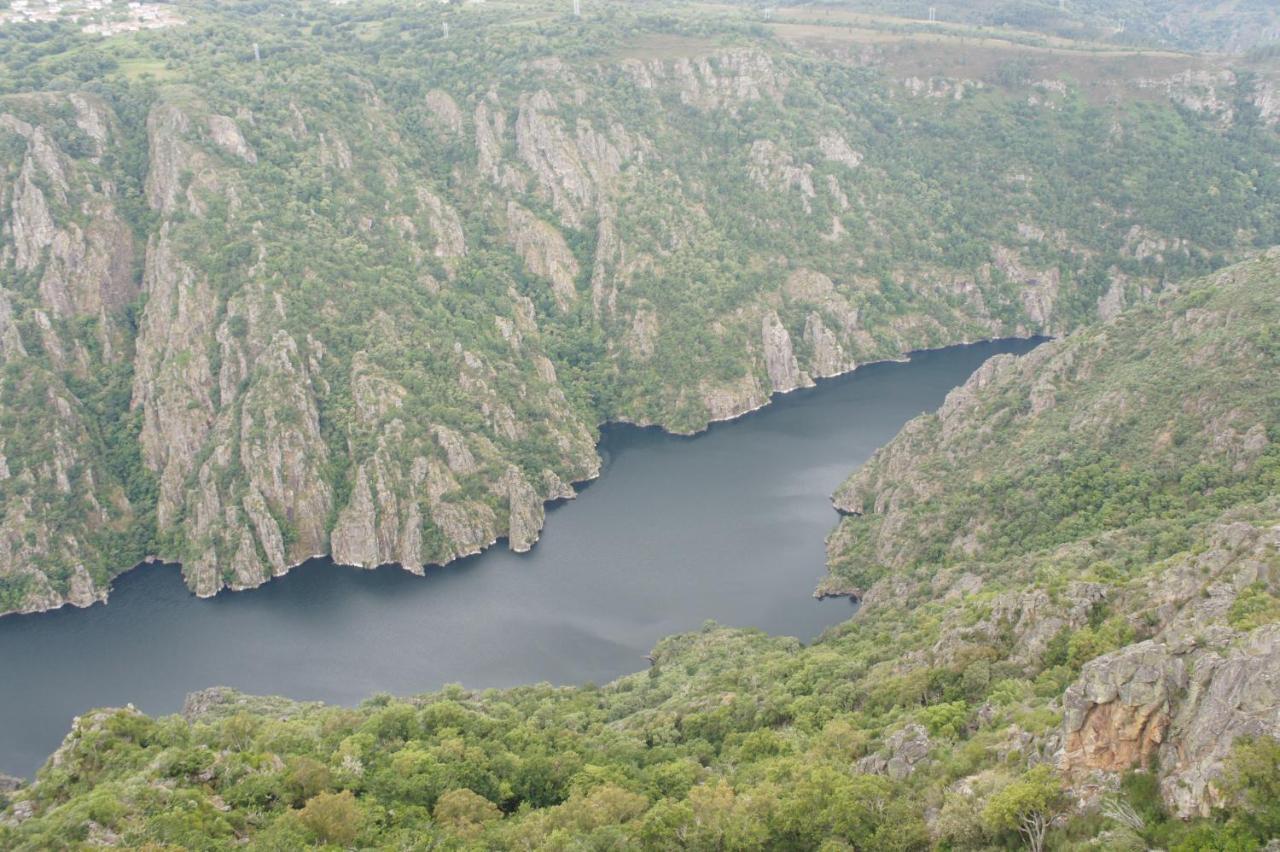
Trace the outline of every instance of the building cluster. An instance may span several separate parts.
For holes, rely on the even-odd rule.
[[[170,5],[159,3],[148,3],[131,0],[124,2],[117,0],[11,0],[7,8],[0,9],[0,27],[14,22],[52,22],[63,20],[81,23],[83,31],[104,36],[146,29],[158,29],[179,24],[182,20]]]

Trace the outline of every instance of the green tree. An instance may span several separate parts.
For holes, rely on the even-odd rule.
[[[501,810],[486,798],[466,788],[448,791],[437,801],[434,811],[434,818],[439,824],[464,837],[471,837],[480,833],[488,823],[501,819],[502,815]]]
[[[303,824],[320,842],[343,846],[352,845],[358,835],[363,815],[351,791],[345,790],[338,793],[322,793],[309,800],[299,813],[299,818]]]
[[[997,831],[1017,831],[1024,839],[1032,852],[1042,852],[1048,830],[1065,809],[1061,781],[1053,769],[1041,763],[993,794],[984,808],[983,819],[990,830]]]
[[[1222,777],[1222,786],[1226,801],[1235,812],[1232,819],[1246,826],[1257,838],[1264,841],[1280,836],[1280,740],[1265,735],[1254,738],[1242,738],[1235,743],[1229,760]]]
[[[286,788],[293,798],[294,803],[304,803],[329,788],[331,781],[331,774],[326,766],[313,758],[301,756],[290,761],[285,782]]]

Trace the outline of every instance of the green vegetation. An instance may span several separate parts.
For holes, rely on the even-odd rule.
[[[1098,540],[1118,530],[1140,530],[1146,542],[1143,550],[1092,568],[1100,580],[1112,581],[1145,564],[1188,548],[1190,530],[1233,507],[1266,499],[1280,490],[1280,387],[1272,380],[1280,355],[1270,338],[1280,315],[1272,286],[1241,287],[1234,277],[1245,274],[1266,279],[1276,264],[1268,259],[1132,310],[1115,325],[1086,329],[1063,342],[1052,372],[1042,370],[1035,355],[981,397],[979,409],[966,409],[959,429],[947,409],[920,420],[851,479],[837,499],[856,511],[879,504],[892,494],[893,510],[844,520],[833,571],[850,583],[868,585],[891,570],[956,562],[1013,560],[1079,540]],[[1270,620],[1266,600],[1240,601],[1233,619],[1256,626]],[[913,477],[905,480],[893,460],[912,457]],[[1107,376],[1082,387],[1076,377],[1093,373]],[[1072,636],[1073,644],[1096,641],[1093,633]],[[1147,334],[1152,326],[1170,329],[1162,338]],[[1242,315],[1250,315],[1250,326],[1241,329]]]
[[[1001,335],[1067,331],[1177,281],[1280,241],[1280,136],[1261,116],[1271,82],[1264,57],[1205,96],[1177,82],[1202,66],[1196,58],[1123,52],[1138,64],[1082,65],[1063,47],[894,30],[894,47],[864,63],[822,41],[829,36],[879,52],[881,30],[847,33],[840,20],[808,25],[804,39],[760,22],[752,10],[600,3],[579,20],[543,3],[428,6],[268,2],[187,4],[180,25],[101,38],[62,23],[5,25],[0,39],[0,163],[13,230],[3,238],[6,377],[0,385],[0,433],[11,478],[4,480],[0,596],[5,611],[96,599],[114,575],[149,554],[178,560],[199,592],[255,585],[317,551],[355,562],[442,563],[522,527],[536,536],[541,501],[595,472],[594,428],[619,418],[687,432],[764,403],[770,393],[909,350]],[[1047,499],[1062,528],[1028,543],[1083,533],[1075,522],[1122,524],[1101,494],[1153,491],[1150,517],[1178,510],[1174,489],[1084,455],[1019,495],[994,476],[989,500]],[[920,55],[932,56],[944,75],[903,70]],[[466,454],[445,452],[440,434],[461,434]]]
[[[1197,752],[1189,770],[1160,751],[1110,769],[1113,789],[1084,810],[1074,804],[1076,771],[1066,717],[1082,706],[1068,686],[1114,668],[1109,659],[1138,645],[1184,647],[1208,619],[1218,618],[1201,667],[1277,639],[1267,616],[1278,587],[1273,573],[1236,593],[1230,578],[1258,574],[1280,506],[1247,486],[1230,486],[1208,522],[1187,514],[1176,553],[1150,543],[1146,512],[1123,512],[1130,525],[998,560],[982,549],[957,564],[920,563],[872,586],[858,615],[811,644],[716,626],[661,642],[649,669],[602,687],[533,686],[476,693],[457,687],[409,700],[378,696],[353,709],[253,698],[218,689],[194,697],[187,717],[151,719],[129,709],[86,714],[32,786],[14,796],[33,816],[0,823],[0,845],[21,850],[106,839],[125,845],[164,844],[211,850],[235,842],[262,849],[305,847],[507,849],[626,848],[659,849],[1085,849],[1089,848],[1260,849],[1276,830],[1277,741],[1266,736],[1223,742],[1219,792],[1188,820],[1163,795],[1212,758]],[[1280,259],[1238,265],[1098,328],[995,363],[965,403],[948,403],[952,436],[999,423],[994,439],[1013,451],[1027,441],[1049,442],[1055,420],[1035,421],[1017,394],[1052,379],[1059,412],[1118,408],[1132,366],[1116,353],[1146,351],[1145,387],[1163,389],[1205,429],[1222,428],[1221,411],[1244,411],[1254,393],[1270,401],[1271,350],[1243,344],[1275,322]],[[1167,740],[1197,750],[1196,725],[1212,728],[1211,749],[1234,718],[1176,693],[1169,699],[1184,708]],[[1129,446],[1107,432],[1109,422],[1062,416],[1078,446],[1093,446],[1108,465]],[[919,436],[930,416],[910,425],[871,468],[908,441],[927,470],[930,463]],[[1266,448],[1255,447],[1238,459],[1237,483],[1247,483],[1266,462]],[[1210,352],[1247,372],[1229,383]],[[1190,471],[1206,457],[1189,449],[1176,463]],[[1256,410],[1265,427],[1280,421],[1269,402]],[[973,459],[961,455],[953,472],[960,482]],[[1162,357],[1167,340],[1177,337],[1179,357]],[[1152,608],[1152,587],[1166,590],[1163,607]]]
[[[718,626],[662,642],[649,670],[601,687],[462,690],[338,709],[213,692],[182,719],[111,710],[86,714],[32,786],[6,797],[0,848],[31,849],[96,844],[198,848],[723,849],[1259,848],[1276,833],[1277,748],[1238,708],[1280,705],[1262,673],[1280,651],[1275,525],[1280,513],[1280,260],[1273,254],[1226,267],[1280,242],[1280,136],[1263,112],[1274,90],[1264,50],[1239,74],[1196,58],[1105,50],[1106,66],[1078,62],[1098,32],[1087,2],[1065,30],[1034,4],[969,4],[977,26],[1007,8],[1041,16],[996,40],[884,21],[859,31],[842,21],[768,23],[744,9],[603,3],[579,20],[548,4],[262,3],[183,5],[183,25],[99,39],[64,23],[6,26],[0,33],[0,612],[90,602],[143,554],[178,557],[198,592],[253,586],[317,551],[362,564],[443,562],[507,535],[531,546],[545,500],[595,472],[594,428],[614,418],[690,432],[810,380],[917,348],[1014,333],[1067,335],[1023,358],[990,363],[937,414],[915,420],[837,495],[849,513],[830,540],[831,589],[862,596],[860,614],[811,645]],[[1087,808],[1074,805],[1098,777],[1112,785]]]
[[[1068,819],[1061,778],[1044,763],[1024,771],[1019,758],[986,755],[999,741],[996,729],[970,730],[938,739],[940,759],[906,780],[858,772],[856,760],[875,744],[867,732],[879,715],[857,711],[829,691],[849,682],[827,662],[850,648],[850,637],[830,639],[809,650],[755,633],[715,629],[663,643],[653,670],[600,689],[525,688],[473,695],[457,689],[411,701],[378,698],[355,710],[298,706],[283,717],[246,699],[194,719],[149,719],[125,710],[87,716],[30,792],[19,794],[38,804],[40,817],[0,831],[6,849],[37,849],[111,836],[127,847],[155,843],[213,850],[245,837],[253,850],[317,846],[395,849],[427,843],[446,848],[840,849],[920,849],[932,842],[922,809],[945,785],[983,766],[990,793],[964,813],[950,793],[934,828],[946,831],[950,848],[1017,848],[1047,836],[1054,848],[1075,848],[1064,838],[1090,828],[1087,818]],[[1238,746],[1229,768],[1230,804],[1214,819],[1182,824],[1144,798],[1143,788],[1118,793],[1123,801],[1155,809],[1141,830],[1175,848],[1210,848],[1230,837],[1251,850],[1273,829],[1267,820],[1280,774],[1272,742]]]
[[[1011,33],[1031,43],[1045,44],[1068,39],[1084,41],[1096,49],[1124,45],[1168,46],[1181,49],[1241,52],[1251,49],[1264,50],[1275,45],[1275,27],[1280,15],[1270,0],[1236,0],[1224,3],[1213,0],[1075,0],[1066,4],[1045,0],[850,0],[842,3],[784,4],[799,17],[817,19],[834,14],[851,13],[863,16],[892,16],[887,20],[873,22],[881,27],[922,31],[932,9],[937,20],[931,28],[963,26],[974,36],[1007,36]]]
[[[1032,852],[1042,852],[1049,827],[1066,808],[1060,779],[1049,766],[1041,764],[1029,771],[1021,778],[1006,785],[991,797],[983,811],[983,818],[988,827],[998,832],[1014,830],[1021,834]]]

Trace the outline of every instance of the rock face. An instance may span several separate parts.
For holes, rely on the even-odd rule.
[[[1171,721],[1174,698],[1186,687],[1187,671],[1182,661],[1170,657],[1156,643],[1144,642],[1087,664],[1080,680],[1068,689],[1064,697],[1064,768],[1069,772],[1099,771],[1116,772],[1149,765],[1166,738]]]
[[[810,200],[816,196],[812,175],[813,167],[807,163],[796,165],[792,156],[770,140],[757,140],[751,144],[749,174],[762,188],[787,192],[793,191],[798,193],[806,210],[810,210]]]
[[[1271,562],[1280,542],[1280,525],[1229,520],[1209,529],[1200,552],[1180,557],[1130,592],[1133,605],[1142,607],[1160,627],[1154,638],[1093,659],[1064,696],[1064,748],[1060,759],[1064,771],[1081,782],[1159,762],[1161,789],[1171,809],[1183,817],[1206,815],[1220,800],[1214,784],[1235,739],[1241,736],[1280,736],[1280,683],[1280,624],[1257,624],[1231,617],[1240,610],[1242,596],[1272,593],[1280,581]]]
[[[228,153],[245,161],[250,164],[257,164],[257,158],[255,153],[245,140],[234,120],[226,116],[216,115],[209,115],[206,120],[210,136],[213,142]]]
[[[370,487],[367,469],[362,466],[357,475],[356,485],[350,501],[340,515],[333,531],[331,545],[334,558],[341,563],[365,567],[376,567],[380,562],[381,550],[385,540],[380,534],[376,521],[376,510]],[[419,558],[418,562],[411,561],[404,564],[414,565],[420,563],[420,554],[413,554]]]
[[[701,389],[701,401],[712,421],[728,420],[763,406],[768,400],[769,393],[760,387],[754,376],[742,376],[734,385],[704,383]]]
[[[448,93],[438,89],[434,89],[427,93],[425,100],[426,104],[438,126],[454,136],[461,136],[464,130],[462,113],[456,102]]]
[[[669,63],[657,61],[624,60],[623,67],[641,89],[656,89],[665,85],[677,87],[680,101],[699,110],[710,111],[723,109],[734,110],[743,104],[764,99],[780,100],[788,85],[787,75],[777,67],[769,55],[761,50],[745,48],[697,58],[681,58]]]
[[[417,192],[418,200],[426,212],[428,225],[436,241],[433,253],[436,257],[448,262],[466,256],[466,241],[458,214],[438,196],[423,188],[419,188]]]
[[[860,613],[883,611],[902,619],[903,601],[929,600],[942,605],[933,644],[885,664],[884,678],[941,667],[964,673],[990,659],[1030,680],[1067,673],[1073,681],[1044,704],[1062,712],[1062,726],[1052,733],[1010,735],[1010,746],[1026,761],[1053,762],[1082,801],[1095,801],[1128,770],[1158,767],[1159,787],[1170,810],[1183,817],[1206,815],[1223,800],[1215,785],[1238,737],[1280,735],[1280,582],[1274,558],[1280,547],[1276,499],[1266,484],[1263,433],[1280,412],[1255,392],[1254,378],[1272,372],[1275,354],[1249,340],[1276,320],[1280,258],[1272,255],[1232,267],[1021,357],[1000,356],[987,362],[933,414],[916,419],[848,481],[835,500],[849,514],[828,541],[833,574],[826,588],[865,588]],[[1143,502],[1130,498],[1123,518],[1094,507],[1078,511],[1063,496],[1087,475],[1109,495],[1132,475],[1182,528],[1186,538],[1159,551]],[[1233,489],[1211,514],[1199,510],[1201,494],[1185,471],[1216,468]],[[1168,424],[1175,422],[1193,441],[1174,451]],[[978,720],[1001,718],[994,703],[978,711]]]
[[[508,207],[509,237],[516,251],[520,255],[530,272],[547,280],[550,284],[557,305],[562,310],[568,309],[576,299],[577,294],[575,281],[580,271],[578,263],[561,235],[549,224],[539,220],[513,201]]]
[[[1169,743],[1162,751],[1162,793],[1175,812],[1183,816],[1207,816],[1212,806],[1220,801],[1214,783],[1235,739],[1241,736],[1280,736],[1280,684],[1276,681],[1280,666],[1280,627],[1271,626],[1257,630],[1224,657],[1206,654],[1197,657],[1185,697],[1179,704],[1170,732]]]
[[[0,774],[0,798],[6,794],[14,792],[25,786],[25,782],[21,779],[11,776]]]
[[[253,587],[320,553],[360,566],[395,563],[417,572],[508,538],[514,548],[531,547],[543,518],[540,501],[560,498],[599,468],[593,440],[598,423],[619,419],[689,433],[764,405],[772,395],[918,348],[1007,334],[1065,330],[1149,296],[1169,272],[1253,243],[1246,222],[1218,229],[1237,238],[1181,234],[1115,209],[1111,186],[1074,186],[1066,171],[1037,176],[1012,163],[975,207],[990,213],[960,220],[903,176],[934,173],[947,186],[957,158],[917,147],[905,128],[955,119],[973,85],[933,79],[918,91],[962,100],[908,99],[864,73],[850,89],[843,58],[808,64],[749,34],[732,48],[690,44],[665,58],[636,58],[620,43],[579,64],[548,57],[475,69],[466,80],[409,52],[403,81],[362,74],[353,43],[319,30],[314,84],[216,71],[207,88],[158,79],[146,104],[102,98],[102,84],[0,97],[0,358],[11,368],[0,381],[0,613],[101,601],[113,576],[151,555],[179,561],[199,594]],[[1088,229],[1052,228],[1024,207],[1032,188],[1046,205],[1087,203],[1099,213]],[[1090,174],[1156,158],[1147,135],[1126,133],[1122,124]],[[1205,115],[1232,83],[1225,77],[1148,87],[1182,103],[1211,84]],[[1264,122],[1273,118],[1274,81],[1262,74],[1250,93]],[[1230,450],[1242,461],[1264,437],[1234,421]],[[936,249],[945,233],[971,248],[960,266]],[[1048,383],[1028,403],[1038,415],[1061,403]],[[452,34],[451,50],[485,50],[470,30]],[[1189,162],[1185,176],[1209,199],[1208,175]],[[1159,209],[1162,198],[1142,196],[1134,209]],[[901,483],[884,504],[906,497],[913,484]],[[870,102],[894,120],[870,122]],[[1052,79],[1036,90],[1063,94]]]
[[[594,208],[607,194],[622,165],[623,155],[608,137],[597,132],[589,122],[580,120],[572,136],[555,113],[558,106],[547,90],[541,90],[521,98],[515,129],[516,147],[519,158],[532,174],[539,190],[550,202],[566,226],[577,227],[581,225],[585,212]],[[628,141],[623,139],[622,148],[630,147]]]
[[[12,237],[12,259],[19,272],[34,272],[43,267],[37,287],[43,309],[56,318],[90,317],[107,318],[123,308],[136,296],[137,288],[132,278],[133,238],[117,207],[111,187],[96,187],[90,178],[91,158],[76,159],[61,150],[43,127],[31,124],[11,114],[0,112],[0,131],[12,137],[23,151],[18,172],[10,192],[7,228]],[[69,100],[77,118],[89,124],[99,136],[94,141],[96,153],[116,140],[105,106],[93,98],[79,97]],[[79,202],[78,221],[70,219],[70,205]]]
[[[126,309],[139,292],[132,270],[136,249],[132,233],[120,211],[117,187],[96,177],[100,156],[120,143],[120,130],[106,105],[91,95],[20,98],[0,102],[0,139],[13,159],[0,165],[0,361],[14,369],[0,384],[0,410],[11,420],[0,439],[0,611],[39,611],[68,603],[83,607],[103,599],[112,571],[99,551],[102,537],[136,522],[134,506],[95,438],[95,414],[72,389],[98,386],[106,393],[120,393],[120,384],[96,386],[96,370],[124,372],[130,344]],[[50,131],[43,122],[50,109],[59,112],[83,134],[74,144]],[[143,554],[123,552],[115,555],[130,566]]]
[[[914,420],[834,494],[837,509],[866,519],[846,521],[845,527],[861,523],[867,534],[858,559],[868,565],[901,566],[918,559],[923,547],[941,548],[944,553],[970,554],[1000,534],[993,528],[1000,523],[981,508],[992,501],[974,497],[978,511],[960,510],[954,488],[972,489],[1003,471],[1015,471],[1020,482],[1038,474],[1047,459],[1061,457],[1085,444],[1094,452],[1119,453],[1139,465],[1156,466],[1165,455],[1159,449],[1167,438],[1147,421],[1140,431],[1133,427],[1140,411],[1160,407],[1173,419],[1187,406],[1194,408],[1199,461],[1244,470],[1254,464],[1263,448],[1258,437],[1251,443],[1242,430],[1268,416],[1246,386],[1218,377],[1251,374],[1267,356],[1255,348],[1224,356],[1220,339],[1239,308],[1206,310],[1182,307],[1172,298],[1151,315],[1133,311],[1110,324],[1041,347],[1023,358],[996,356],[981,367],[965,385],[952,391],[936,414]],[[1265,292],[1273,286],[1275,261],[1268,259],[1238,266],[1209,285],[1242,296],[1240,281],[1251,277]],[[1185,400],[1176,389],[1211,367],[1222,392]],[[1009,435],[1021,429],[1038,431],[1044,438],[1035,454],[1016,445],[1010,462]],[[972,469],[978,479],[963,486],[928,472],[932,464],[947,470]],[[1151,350],[1134,349],[1138,339],[1154,340]],[[1146,329],[1157,324],[1164,336],[1151,337]],[[1165,385],[1164,395],[1154,387],[1152,375]],[[1105,374],[1107,381],[1084,381]],[[1235,366],[1221,366],[1223,356]]]
[[[820,315],[812,313],[805,319],[804,338],[812,353],[812,370],[814,375],[820,377],[828,377],[837,375],[850,369],[848,361],[836,335],[826,327]]]
[[[853,370],[858,362],[850,355],[851,351],[872,351],[875,343],[862,327],[860,313],[846,290],[839,289],[827,275],[813,270],[801,269],[792,273],[785,282],[784,291],[789,303],[806,311],[803,334],[806,347],[811,354],[807,372],[814,377],[829,377]]]
[[[933,745],[926,729],[921,725],[912,723],[888,736],[881,753],[862,758],[857,764],[858,771],[873,774],[886,775],[895,780],[900,781],[907,778],[927,761]]]
[[[819,146],[825,158],[851,168],[857,168],[863,162],[863,155],[851,148],[846,140],[840,135],[836,133],[828,133],[819,138]]]
[[[509,510],[508,532],[510,549],[516,552],[524,552],[530,550],[537,539],[545,517],[543,501],[515,467],[509,467],[499,484],[499,488],[505,489]]]
[[[761,335],[767,373],[775,392],[787,392],[800,387],[813,385],[812,380],[800,370],[792,345],[790,335],[782,325],[776,314],[769,313],[763,318]]]
[[[272,236],[264,231],[252,181],[258,158],[243,129],[255,119],[242,109],[233,120],[191,100],[156,103],[140,132],[151,154],[144,193],[156,219],[136,274],[132,233],[114,209],[112,195],[83,176],[117,140],[111,111],[90,97],[74,96],[70,105],[91,140],[84,164],[58,149],[40,123],[5,112],[1,126],[24,146],[6,203],[12,211],[3,257],[30,275],[44,302],[26,318],[18,315],[8,290],[0,290],[0,351],[6,360],[42,359],[88,383],[99,365],[132,359],[113,379],[129,386],[142,472],[155,478],[154,519],[193,589],[201,595],[255,586],[312,556],[331,552],[340,561],[370,566],[395,561],[411,571],[478,551],[509,531],[513,548],[531,547],[543,521],[541,501],[573,494],[566,482],[592,477],[598,468],[591,427],[568,404],[552,364],[542,353],[534,304],[510,290],[497,323],[509,332],[494,352],[474,353],[455,347],[439,365],[465,406],[476,405],[488,423],[458,428],[405,415],[413,403],[399,355],[405,339],[443,343],[405,316],[341,314],[331,292],[308,304],[262,269]],[[57,376],[33,361],[22,385],[6,391],[39,401],[50,420],[36,431],[0,439],[3,476],[31,483],[22,502],[9,501],[0,534],[7,566],[0,570],[0,603],[24,611],[102,600],[111,575],[132,565],[100,563],[99,536],[120,532],[136,522],[126,489],[98,459],[90,414]],[[398,238],[412,240],[408,252],[448,279],[469,252],[461,218],[453,204],[424,184],[409,188],[409,216],[388,217]],[[521,210],[514,231],[536,274],[545,274],[566,307],[575,297],[576,260],[554,227]],[[289,134],[337,173],[349,173],[356,155],[341,133],[289,102]],[[508,461],[515,442],[527,440],[554,448],[539,467],[523,474]],[[204,253],[209,228],[225,228],[236,258],[229,274]],[[41,527],[40,517],[50,499],[64,503],[83,529]],[[449,134],[460,127],[447,95],[428,98]],[[147,297],[132,340],[123,320],[140,289]],[[91,339],[65,334],[60,322],[92,317]],[[43,330],[38,353],[20,330],[22,321]],[[343,328],[343,356],[335,359],[325,337]],[[348,403],[356,416],[336,431],[331,417]],[[139,537],[136,561],[154,547]],[[39,120],[44,101],[26,107]],[[513,402],[532,422],[518,422]],[[241,213],[252,226],[236,230]],[[421,372],[408,382],[423,387]],[[24,460],[49,459],[37,468]]]
[[[161,491],[158,506],[159,523],[166,524],[177,516],[184,498],[184,486],[214,421],[214,406],[211,393],[215,385],[207,350],[192,345],[192,341],[211,337],[216,307],[209,283],[195,274],[176,254],[170,230],[164,228],[148,247],[144,287],[149,299],[138,338],[137,370],[134,378],[133,406],[144,414],[141,438],[144,458],[151,470],[158,474]]]
[[[976,644],[989,644],[1008,639],[1013,645],[1007,660],[1026,671],[1035,671],[1043,664],[1046,653],[1057,636],[1087,629],[1092,611],[1107,605],[1109,590],[1101,584],[1075,581],[1056,597],[1043,589],[1023,591],[1005,591],[992,595],[984,617],[975,621],[955,615],[949,617],[941,636],[931,650],[936,659],[951,664],[961,661],[966,648]],[[981,576],[967,572],[937,585],[945,600],[956,602],[983,591],[987,585]],[[864,603],[874,606],[882,589],[874,588],[864,598]]]
[[[148,118],[149,166],[146,184],[147,201],[152,208],[167,213],[177,210],[180,201],[182,171],[187,160],[201,161],[190,151],[186,150],[182,142],[184,135],[190,131],[190,122],[185,112],[176,106],[163,104],[152,110]]]
[[[192,723],[212,723],[241,714],[256,714],[284,720],[324,706],[319,702],[298,702],[283,698],[250,696],[226,687],[212,687],[186,694],[180,714],[185,721]]]
[[[1205,816],[1221,801],[1215,783],[1234,740],[1241,736],[1280,736],[1280,690],[1276,676],[1280,669],[1280,627],[1273,625],[1253,631],[1240,645],[1198,648],[1154,640],[1127,647],[1092,661],[1064,697],[1064,746],[1060,765],[1069,776],[1085,782],[1091,777],[1152,765],[1158,758],[1162,793],[1173,811],[1182,817]]]
[[[182,510],[191,542],[197,542],[193,557],[184,561],[184,573],[198,595],[212,595],[225,586],[251,588],[311,556],[327,552],[328,537],[325,523],[332,506],[332,492],[320,474],[327,461],[327,450],[319,432],[318,410],[308,368],[294,339],[282,330],[276,333],[252,374],[237,419],[233,410],[224,410],[209,438],[222,449],[206,459],[196,475],[204,488],[188,494]],[[246,480],[229,481],[226,473],[235,464],[247,472]],[[239,442],[230,439],[238,432]]]

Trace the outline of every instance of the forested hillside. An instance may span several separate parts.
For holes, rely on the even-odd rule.
[[[113,576],[147,557],[178,561],[198,594],[255,586],[318,553],[355,565],[443,563],[506,538],[515,550],[531,547],[543,523],[543,504],[597,473],[596,426],[620,419],[689,432],[764,404],[770,395],[910,350],[1002,335],[1063,332],[1145,298],[1165,285],[1280,241],[1280,103],[1266,59],[1233,70],[1214,60],[1093,45],[1059,46],[854,26],[676,5],[591,4],[581,19],[552,4],[259,3],[168,6],[151,28],[10,18],[0,29],[0,613],[102,600]]]
[[[84,715],[33,785],[14,793],[0,821],[0,846],[35,850],[79,843],[277,849],[307,846],[472,849],[1040,849],[1259,849],[1280,831],[1276,666],[1280,661],[1280,513],[1276,443],[1280,427],[1280,256],[1274,253],[1178,287],[1105,323],[1015,358],[1001,355],[950,396],[941,412],[916,420],[849,483],[839,500],[853,511],[830,541],[833,571],[870,585],[858,615],[812,644],[712,626],[659,644],[648,670],[601,687],[470,692],[458,687],[415,699],[376,697],[354,710],[209,691],[191,696],[182,717],[151,719],[129,708]],[[952,501],[967,501],[980,521],[973,531],[950,524]]]

